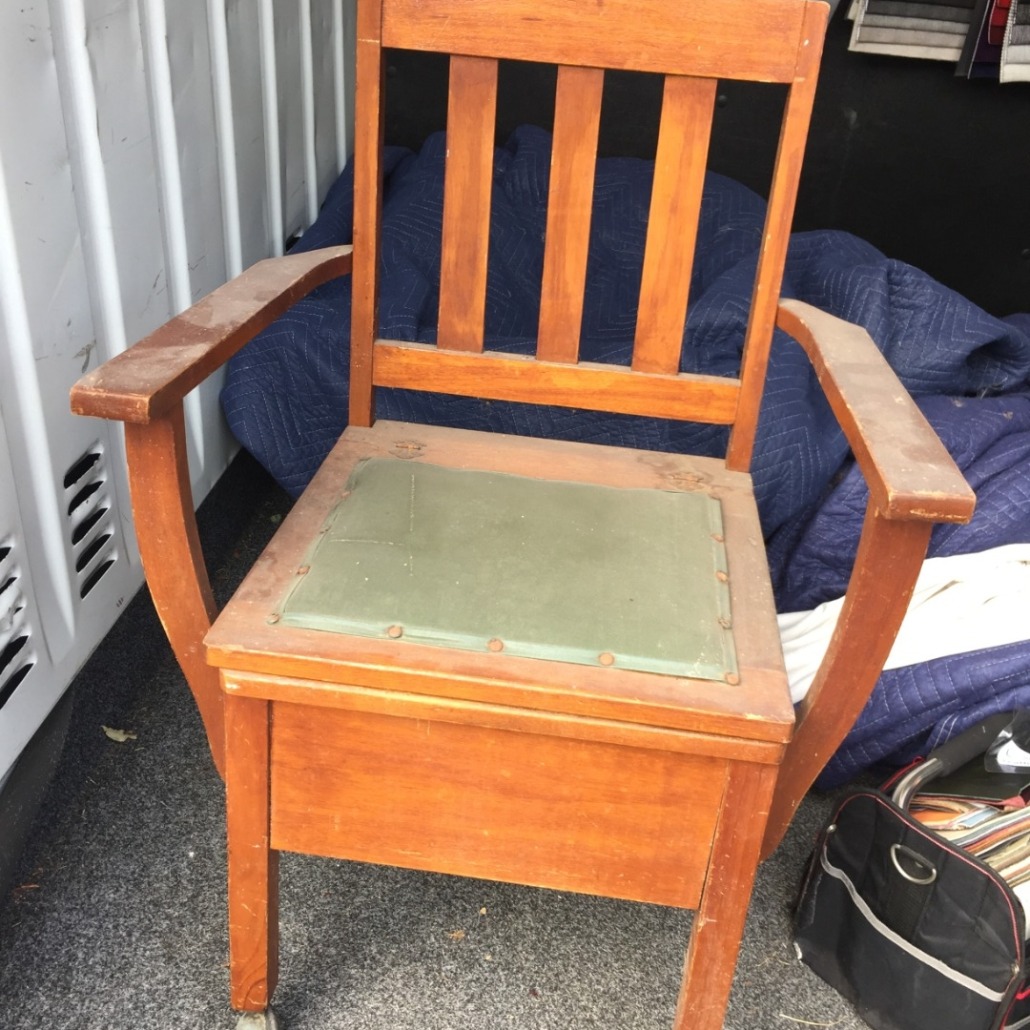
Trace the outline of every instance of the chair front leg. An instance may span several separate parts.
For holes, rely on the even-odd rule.
[[[247,1012],[266,1011],[278,977],[278,853],[270,848],[270,777],[269,758],[270,702],[227,694],[225,699],[229,917],[231,1004],[234,1009]]]
[[[695,915],[673,1030],[720,1030],[723,1026],[758,863],[760,849],[776,780],[777,766],[735,762],[730,765],[699,907]]]

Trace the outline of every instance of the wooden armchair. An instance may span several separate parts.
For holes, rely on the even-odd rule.
[[[757,863],[777,845],[799,801],[866,701],[905,612],[933,522],[969,520],[974,495],[865,332],[798,302],[779,302],[779,288],[828,8],[810,0],[359,0],[354,245],[262,262],[75,386],[71,403],[76,413],[124,420],[139,543],[154,600],[204,718],[213,756],[227,783],[232,1003],[248,1025],[274,1025],[268,1004],[276,982],[277,852],[289,850],[697,908],[675,1027],[708,1030],[721,1026]],[[233,599],[217,619],[199,550],[186,469],[182,401],[187,392],[308,289],[348,272],[353,277],[351,424]],[[820,672],[795,725],[748,466],[774,323],[804,346],[871,487],[869,506],[848,598]],[[780,82],[789,87],[739,379],[679,373],[695,234],[718,77]],[[437,347],[377,338],[384,46],[452,54]],[[578,361],[603,68],[637,69],[667,76],[631,368]],[[483,337],[498,57],[559,65],[537,353],[528,357],[490,351]],[[725,461],[374,420],[374,388],[399,387],[730,425]]]

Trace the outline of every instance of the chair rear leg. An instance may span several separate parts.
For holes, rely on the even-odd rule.
[[[270,704],[266,701],[226,694],[226,766],[231,1006],[238,1010],[257,1014],[266,1011],[278,977],[278,853],[270,848],[269,731]]]
[[[776,766],[742,763],[731,763],[699,908],[695,915],[673,1030],[718,1030],[722,1028],[735,970],[777,772]]]

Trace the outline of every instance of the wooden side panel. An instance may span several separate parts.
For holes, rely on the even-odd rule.
[[[727,767],[726,761],[559,737],[280,703],[275,708],[272,750],[272,842],[276,848],[689,907],[697,904]]]
[[[441,348],[480,352],[483,346],[497,87],[497,60],[481,58],[451,57],[450,68],[446,167],[445,171],[439,315],[437,341]]]
[[[737,78],[785,82],[793,79],[805,5],[791,0],[756,0],[748,6],[748,16],[742,19],[735,8],[715,0],[693,0],[689,3],[649,0],[510,0],[500,4],[481,0],[385,0],[382,41],[386,46],[554,63],[717,77],[730,69]]]
[[[603,80],[603,70],[565,67],[558,70],[546,232],[537,356],[543,360],[573,362],[577,360],[581,332]]]
[[[732,422],[737,409],[739,381],[718,377],[683,374],[671,376],[632,372],[625,367],[586,363],[574,364],[542,362],[529,357],[492,352],[471,354],[443,353],[430,346],[379,341],[375,353],[375,382],[382,386],[430,390],[466,396],[544,404],[724,424]]]
[[[673,374],[679,370],[681,351],[716,92],[717,81],[670,76],[666,78],[648,225],[638,317],[633,352],[633,368],[640,371]]]

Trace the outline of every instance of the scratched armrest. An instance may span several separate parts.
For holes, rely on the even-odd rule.
[[[975,506],[975,496],[950,455],[865,330],[798,300],[782,300],[776,324],[802,344],[868,483],[872,501],[884,518],[959,523],[969,522]]]
[[[351,246],[340,246],[260,261],[122,353],[80,379],[71,392],[72,413],[143,424],[159,418],[252,338],[311,290],[329,280],[351,272]]]

